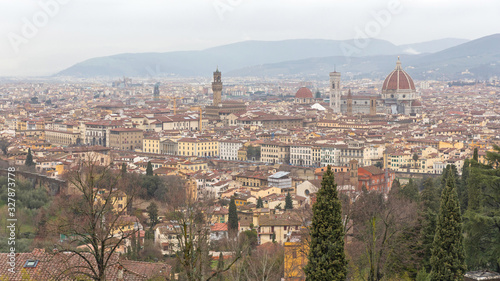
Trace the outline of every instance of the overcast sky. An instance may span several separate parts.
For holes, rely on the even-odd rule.
[[[196,50],[246,40],[277,40],[303,38],[326,39],[351,39],[359,36],[355,30],[363,30],[375,20],[375,14],[391,14],[390,19],[379,24],[380,30],[374,30],[375,38],[384,39],[398,45],[451,37],[473,39],[500,32],[500,0],[401,0],[398,8],[398,0],[187,0],[0,0],[0,76],[49,75],[89,58],[128,52],[161,52],[181,50]],[[41,6],[49,4],[47,9]]]

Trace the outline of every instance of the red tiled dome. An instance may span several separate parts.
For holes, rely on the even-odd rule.
[[[387,76],[383,84],[382,88],[383,92],[385,90],[415,90],[414,82],[413,81],[411,77],[402,69],[400,60],[398,59],[397,64],[395,69]]]
[[[303,99],[306,98],[313,98],[313,94],[312,93],[308,88],[304,87],[303,87],[299,89],[294,97]]]

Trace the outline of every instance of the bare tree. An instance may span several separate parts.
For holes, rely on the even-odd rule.
[[[383,276],[389,272],[388,266],[393,258],[393,255],[398,254],[396,246],[404,249],[408,249],[407,245],[402,245],[397,238],[411,229],[417,221],[417,206],[408,200],[398,196],[390,197],[386,201],[381,193],[369,192],[360,196],[355,203],[352,216],[354,223],[354,242],[349,244],[348,249],[349,254],[359,268],[364,268],[369,271],[366,273],[359,273],[363,276],[367,275],[367,280],[372,281],[381,280]]]
[[[211,260],[209,256],[210,224],[212,214],[211,209],[207,205],[200,202],[192,203],[188,201],[186,206],[177,209],[179,227],[178,234],[179,251],[177,255],[178,260],[183,269],[183,272],[186,276],[187,280],[192,281],[207,281],[212,280],[230,269],[242,256],[243,251],[239,248],[237,239],[230,239],[229,241],[234,244],[234,254],[231,261],[227,262],[223,268],[211,269]]]
[[[284,250],[281,245],[274,243],[267,245],[261,245],[253,252],[251,256],[247,257],[244,269],[243,271],[247,281],[273,281],[280,280],[284,273]]]
[[[132,203],[134,194],[126,194],[119,184],[124,182],[121,180],[119,171],[115,172],[108,166],[101,166],[95,157],[89,157],[88,161],[82,161],[70,172],[66,176],[69,186],[76,191],[74,195],[68,196],[63,207],[62,216],[55,226],[60,233],[64,233],[67,237],[67,241],[58,246],[58,250],[66,253],[68,267],[62,272],[58,273],[55,279],[79,278],[83,276],[92,280],[106,280],[107,269],[117,263],[117,251],[120,246],[125,244],[126,240],[136,233],[136,219],[127,216],[127,211]],[[61,254],[56,256],[60,258]]]

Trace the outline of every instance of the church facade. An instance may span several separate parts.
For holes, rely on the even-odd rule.
[[[416,90],[413,80],[407,72],[403,70],[399,58],[398,58],[395,69],[389,74],[383,82],[380,95],[354,95],[349,91],[347,95],[340,96],[340,72],[334,72],[330,73],[330,102],[333,113],[340,113],[346,115],[354,115],[358,114],[365,115],[376,115],[377,113],[411,115],[422,114],[422,105],[419,99],[420,95]]]

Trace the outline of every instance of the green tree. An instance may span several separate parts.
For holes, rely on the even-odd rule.
[[[223,254],[224,253],[220,252],[217,265],[217,271],[222,272],[224,269],[224,259]],[[224,279],[224,277],[220,273],[217,277],[218,280],[223,281]]]
[[[262,198],[260,196],[257,201],[257,205],[256,208],[262,208],[264,207]]]
[[[432,267],[431,276],[431,281],[448,281],[463,280],[466,269],[462,229],[462,218],[455,185],[455,180],[452,174],[449,174],[446,186],[442,193],[440,209],[436,227],[436,231],[433,244],[431,262]]]
[[[347,274],[347,261],[344,250],[344,227],[342,221],[342,209],[341,202],[338,196],[337,189],[333,173],[329,165],[323,177],[321,187],[317,194],[317,200],[313,207],[313,214],[312,223],[310,231],[311,238],[309,246],[309,250],[308,263],[304,269],[306,276],[306,280],[310,281],[323,280],[327,281],[338,280],[346,280]]]
[[[318,89],[315,94],[315,98],[318,99],[322,98],[321,97],[321,93]]]
[[[289,191],[285,199],[285,210],[289,210],[293,209],[293,204],[292,197]]]
[[[34,163],[32,154],[31,149],[31,147],[30,149],[29,147],[28,152],[25,162],[25,166],[26,166],[30,167],[35,165],[35,161]]]
[[[460,182],[457,187],[457,192],[460,203],[462,213],[463,213],[467,210],[468,202],[468,197],[467,190],[469,182],[469,177],[471,166],[470,160],[466,159],[462,168],[462,173],[461,177]]]
[[[10,145],[10,141],[9,141],[5,138],[0,138],[0,150],[5,154],[3,155],[7,155],[8,153],[8,148]]]
[[[420,200],[420,196],[417,184],[412,180],[414,179],[410,179],[408,183],[401,189],[400,194],[413,202],[419,202]]]
[[[147,165],[146,174],[148,176],[153,176],[153,168],[151,162],[152,161],[148,161]]]
[[[238,217],[237,210],[234,197],[232,197],[230,203],[228,213],[228,231],[232,234],[230,235],[235,235],[238,231]]]
[[[464,224],[466,255],[467,266],[471,270],[478,270],[485,269],[500,272],[500,170],[500,166],[498,165],[500,157],[500,147],[494,145],[494,151],[490,151],[486,153],[487,166],[472,159],[468,183],[468,208],[464,215]]]
[[[126,177],[125,176],[127,172],[127,167],[126,163],[122,163],[121,169],[121,173],[122,177]]]
[[[146,210],[148,214],[148,216],[150,220],[150,225],[151,229],[157,224],[159,223],[158,214],[158,209],[157,205],[153,202],[151,202],[149,206],[148,206]]]
[[[479,161],[478,150],[477,146],[475,149],[474,147],[473,156],[473,161],[474,159],[477,163]]]

